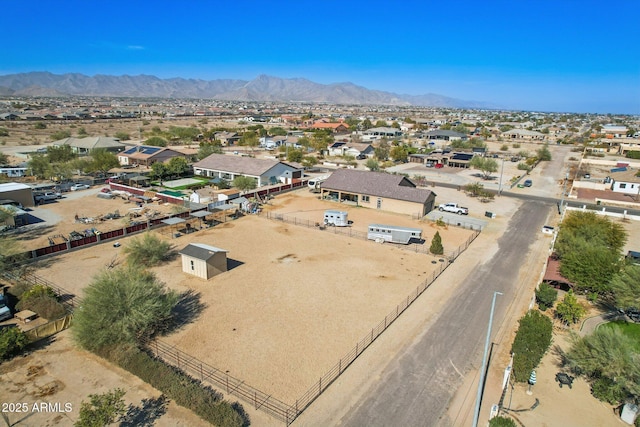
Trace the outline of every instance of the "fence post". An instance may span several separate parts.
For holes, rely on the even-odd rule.
[[[384,323],[384,328],[386,331],[387,325],[387,316],[385,316]]]
[[[322,392],[322,377],[320,377],[319,384],[319,390],[318,394],[319,396]]]

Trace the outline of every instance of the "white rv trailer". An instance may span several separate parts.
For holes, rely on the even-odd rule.
[[[313,192],[317,192],[320,188],[321,183],[325,181],[328,177],[326,174],[325,176],[321,176],[312,178],[308,181],[308,185],[309,189]]]
[[[344,211],[330,210],[326,210],[324,214],[324,224],[326,225],[343,227],[349,225],[347,217],[348,213]]]
[[[375,224],[369,224],[367,238],[371,240],[386,242],[405,244],[409,244],[412,240],[416,241],[421,240],[421,236],[422,230],[420,229],[407,227]]]

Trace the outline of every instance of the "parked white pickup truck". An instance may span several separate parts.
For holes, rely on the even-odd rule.
[[[460,206],[456,203],[447,203],[445,204],[440,204],[438,208],[440,212],[441,211],[444,211],[458,214],[459,215],[467,215],[468,213],[468,208]]]

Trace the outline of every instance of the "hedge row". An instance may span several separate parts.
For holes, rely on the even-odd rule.
[[[219,427],[240,427],[249,425],[249,417],[239,403],[230,403],[222,399],[222,394],[205,385],[176,368],[135,347],[124,348],[120,347],[115,351],[110,352],[106,357],[160,391],[181,406],[188,408],[204,420]]]

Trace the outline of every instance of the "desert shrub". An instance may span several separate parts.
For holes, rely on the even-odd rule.
[[[492,418],[489,423],[489,427],[515,427],[517,426],[514,420],[513,419],[500,416],[499,416]]]
[[[47,298],[57,299],[57,296],[54,290],[50,287],[43,285],[38,284],[32,286],[21,295],[20,298],[21,302],[25,302],[31,299],[43,297],[49,297]]]
[[[170,243],[162,240],[154,233],[147,232],[141,237],[135,238],[123,249],[127,255],[127,262],[133,265],[147,267],[155,266],[166,260],[170,253],[171,247]]]
[[[535,292],[536,301],[542,311],[552,307],[556,300],[558,292],[550,285],[546,283],[542,283],[539,287]]]
[[[591,391],[594,397],[601,401],[607,402],[612,405],[616,405],[625,400],[626,394],[624,389],[612,379],[605,377],[601,377],[592,382]]]
[[[36,313],[41,317],[50,320],[60,319],[67,314],[66,308],[54,298],[47,296],[37,296],[25,300],[21,300],[16,306],[16,309],[21,310],[30,310]]]
[[[626,158],[635,159],[640,159],[640,151],[627,151],[625,156]]]
[[[576,323],[586,314],[586,310],[580,303],[577,299],[572,290],[570,290],[565,296],[561,302],[557,304],[556,309],[556,314],[561,320],[567,324],[572,324]]]
[[[7,292],[13,296],[19,299],[23,296],[22,295],[32,287],[32,285],[26,282],[20,282],[10,287]]]
[[[0,328],[0,360],[8,359],[12,357],[22,350],[28,343],[28,338],[21,330],[16,327]]]
[[[232,404],[222,399],[222,394],[194,379],[178,369],[169,365],[145,352],[133,347],[128,347],[111,353],[116,356],[116,361],[120,366],[159,390],[172,399],[178,404],[191,410],[203,419],[217,426],[224,427],[236,427],[249,425],[249,420],[241,405],[237,403]]]
[[[551,343],[552,335],[552,321],[546,316],[535,310],[531,310],[519,320],[519,327],[514,340],[511,351],[514,355],[513,369],[514,379],[518,382],[527,382],[529,378],[531,371],[537,367]]]
[[[167,329],[169,322],[172,318],[172,310],[175,306],[178,298],[176,293],[166,289],[163,283],[158,280],[154,274],[130,265],[121,268],[105,270],[96,275],[86,289],[82,304],[75,312],[72,331],[77,342],[85,349],[95,351],[103,347],[116,345],[122,343],[137,343]]]

